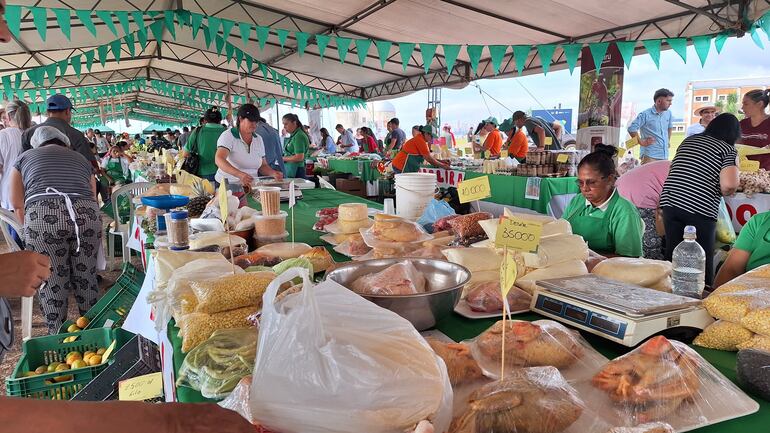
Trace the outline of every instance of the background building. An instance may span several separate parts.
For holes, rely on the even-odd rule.
[[[684,120],[687,125],[697,123],[700,119],[693,114],[696,109],[709,105],[719,105],[722,112],[731,112],[738,115],[742,98],[748,91],[755,89],[766,89],[770,84],[770,77],[758,77],[756,78],[739,78],[689,81],[685,90],[685,101]]]

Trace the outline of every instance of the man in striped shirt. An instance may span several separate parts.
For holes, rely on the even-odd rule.
[[[669,147],[673,124],[672,116],[669,110],[674,94],[669,89],[661,88],[654,93],[654,106],[641,112],[628,127],[629,135],[633,138],[638,138],[641,146],[640,154],[642,164],[660,160],[669,159]]]

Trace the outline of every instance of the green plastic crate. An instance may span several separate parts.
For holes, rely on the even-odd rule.
[[[55,362],[63,362],[69,352],[76,351],[83,353],[87,351],[96,351],[99,347],[108,348],[115,340],[115,350],[121,347],[135,335],[131,333],[120,329],[100,328],[73,333],[51,335],[31,339],[23,343],[23,353],[12,374],[6,380],[6,392],[7,396],[41,399],[68,400],[107,367],[111,360],[100,365],[58,372],[47,373],[28,377],[22,377],[25,372],[34,371],[37,367]],[[64,339],[71,336],[77,336],[76,341],[64,343]],[[54,382],[57,377],[62,382]]]
[[[102,297],[84,316],[89,320],[89,325],[84,329],[92,329],[104,327],[108,320],[112,321],[111,328],[120,327],[139,294],[144,278],[144,274],[133,266],[129,264],[126,264],[123,271],[114,284]],[[67,332],[67,328],[75,322],[66,320],[59,329],[60,334]]]

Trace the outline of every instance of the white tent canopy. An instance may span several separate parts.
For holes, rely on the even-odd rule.
[[[377,100],[432,87],[464,87],[473,79],[516,76],[516,66],[510,48],[504,58],[499,74],[495,75],[489,53],[485,50],[474,77],[466,51],[461,50],[451,75],[447,73],[445,58],[438,51],[425,74],[419,44],[533,45],[683,37],[717,33],[724,30],[747,31],[745,23],[754,21],[770,8],[770,1],[668,0],[540,0],[536,2],[509,0],[147,0],[33,0],[9,2],[27,6],[91,11],[96,30],[95,38],[73,13],[70,40],[64,37],[53,12],[47,15],[47,39],[42,41],[29,10],[23,7],[20,34],[11,43],[0,45],[0,77],[65,59],[117,39],[96,11],[140,11],[145,26],[164,19],[163,13],[153,17],[145,12],[184,9],[197,14],[289,31],[283,49],[273,33],[262,50],[254,31],[245,45],[236,26],[225,39],[262,63],[293,80],[325,94]],[[190,87],[226,92],[229,84],[233,93],[256,99],[268,97],[279,99],[292,98],[291,92],[265,78],[257,67],[250,75],[216,53],[213,42],[208,49],[200,32],[195,39],[191,27],[176,26],[174,39],[164,27],[163,40],[159,45],[151,35],[144,51],[137,42],[133,59],[124,45],[120,63],[110,55],[103,66],[96,60],[90,73],[84,70],[78,79],[71,65],[47,87],[52,89],[125,82],[139,78],[165,81]],[[404,70],[397,45],[393,45],[383,68],[374,43],[370,47],[361,66],[353,43],[344,65],[340,62],[335,38],[331,39],[323,59],[312,38],[302,56],[298,55],[295,32],[398,42],[416,42],[416,47]],[[166,107],[188,108],[183,102],[163,96],[149,87],[114,98],[116,102],[145,102]],[[530,51],[523,74],[542,72],[536,49]],[[561,47],[555,51],[550,70],[567,68]],[[130,31],[137,31],[136,15],[130,13]],[[112,17],[120,38],[125,36],[117,19]],[[36,87],[23,76],[21,88]],[[640,43],[635,53],[645,52]]]

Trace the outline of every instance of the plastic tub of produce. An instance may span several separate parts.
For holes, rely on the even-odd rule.
[[[286,231],[286,220],[288,213],[281,211],[275,215],[266,215],[260,212],[253,216],[255,236],[260,237],[278,236]]]
[[[255,245],[258,250],[262,247],[273,244],[285,242],[289,236],[289,232],[285,231],[279,235],[271,236],[257,236],[256,231],[254,237]]]

